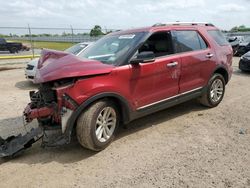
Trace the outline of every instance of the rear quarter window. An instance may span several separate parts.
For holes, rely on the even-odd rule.
[[[218,44],[221,46],[229,45],[229,44],[225,37],[222,33],[221,31],[217,30],[209,30],[208,33],[216,42]]]

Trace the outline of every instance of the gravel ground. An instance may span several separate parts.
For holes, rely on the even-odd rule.
[[[1,187],[250,187],[250,85],[250,74],[241,73],[237,67],[239,59],[234,58],[234,74],[226,89],[226,93],[223,101],[217,108],[209,109],[201,106],[195,101],[191,101],[154,114],[130,123],[127,129],[120,129],[115,140],[108,148],[101,152],[95,153],[84,149],[76,142],[64,147],[44,149],[40,148],[38,143],[17,158],[10,160],[0,158],[0,177]],[[24,71],[19,69],[0,72],[0,102],[2,109],[0,115],[0,132],[2,136],[17,129],[23,132],[21,115],[24,107],[28,101],[28,91],[37,87],[24,80]]]

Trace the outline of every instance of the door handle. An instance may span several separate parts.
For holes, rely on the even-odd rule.
[[[212,58],[214,55],[212,53],[208,53],[206,56],[206,58]]]
[[[178,65],[178,62],[170,62],[172,63],[168,63],[167,66],[168,67],[174,67]]]

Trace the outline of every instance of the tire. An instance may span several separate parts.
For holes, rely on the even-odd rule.
[[[95,103],[83,112],[80,116],[77,121],[76,131],[78,142],[84,147],[91,150],[96,151],[100,151],[106,148],[112,141],[114,137],[114,134],[119,125],[120,115],[119,111],[116,105],[111,101],[106,100],[102,100]],[[99,123],[97,123],[98,118],[99,119]],[[106,117],[105,115],[106,112]]]
[[[208,83],[206,90],[199,100],[200,103],[205,106],[212,108],[217,106],[222,100],[224,96],[225,90],[225,80],[223,76],[221,74],[215,73],[211,78]]]

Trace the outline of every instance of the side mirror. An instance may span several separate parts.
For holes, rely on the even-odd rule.
[[[136,58],[132,59],[130,62],[130,64],[134,64],[145,63],[154,62],[155,60],[155,56],[154,52],[150,51],[144,51],[146,52],[142,52],[138,54]]]

